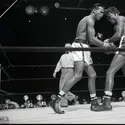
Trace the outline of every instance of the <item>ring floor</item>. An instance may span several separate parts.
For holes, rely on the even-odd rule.
[[[112,102],[113,109],[112,111],[108,111],[96,112],[90,111],[90,104],[84,104],[72,105],[66,108],[62,108],[65,110],[65,114],[55,114],[51,107],[34,108],[24,109],[17,109],[1,110],[0,113],[0,118],[3,117],[8,117],[9,119],[9,124],[22,124],[41,124],[45,123],[50,124],[125,124],[125,102]]]

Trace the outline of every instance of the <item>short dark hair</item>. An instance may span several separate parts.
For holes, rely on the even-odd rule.
[[[105,14],[107,17],[109,13],[118,14],[120,13],[116,7],[113,6],[108,8],[105,10]]]
[[[104,5],[100,3],[97,3],[93,5],[91,9],[91,11],[95,9],[99,9],[97,8],[101,7],[105,9]]]

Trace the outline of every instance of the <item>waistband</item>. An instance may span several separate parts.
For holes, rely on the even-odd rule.
[[[74,42],[78,43],[82,43],[87,44],[87,41],[82,39],[75,39]]]

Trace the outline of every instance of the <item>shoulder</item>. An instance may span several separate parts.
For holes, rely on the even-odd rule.
[[[65,56],[66,54],[63,54],[60,58],[66,57]]]
[[[86,21],[88,25],[94,25],[95,22],[91,16],[87,16],[87,17]]]
[[[125,22],[125,17],[123,16],[119,16],[118,19],[119,24],[120,23]]]
[[[79,25],[85,24],[89,25],[87,24],[91,25],[94,25],[94,21],[90,15],[88,16],[86,16],[80,20]]]
[[[86,15],[85,17],[84,17],[79,21],[79,25],[85,23],[86,23],[87,17]]]
[[[125,16],[121,15],[119,15],[119,19],[125,19]]]

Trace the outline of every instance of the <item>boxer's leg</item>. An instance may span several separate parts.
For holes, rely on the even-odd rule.
[[[95,83],[96,77],[96,73],[92,65],[89,65],[85,67],[85,70],[88,75],[88,88],[90,93],[91,103],[90,109],[93,110],[98,106],[99,106],[98,101],[97,103],[96,89]]]
[[[102,105],[96,108],[95,111],[103,111],[112,110],[111,101],[112,94],[112,90],[114,86],[114,76],[119,69],[125,64],[125,56],[119,55],[121,54],[116,54],[113,59],[109,68],[106,74],[106,78],[105,89],[105,93]]]
[[[81,80],[83,74],[84,66],[84,62],[82,61],[79,61],[75,62],[74,66],[75,64],[74,71],[74,77],[66,82],[62,89],[57,96],[58,97],[54,100],[56,101],[53,101],[53,106],[51,106],[54,110],[55,112],[59,114],[63,114],[64,112],[65,111],[61,111],[60,108],[60,102],[62,97],[64,97],[67,92],[69,92],[70,89],[80,80]]]

